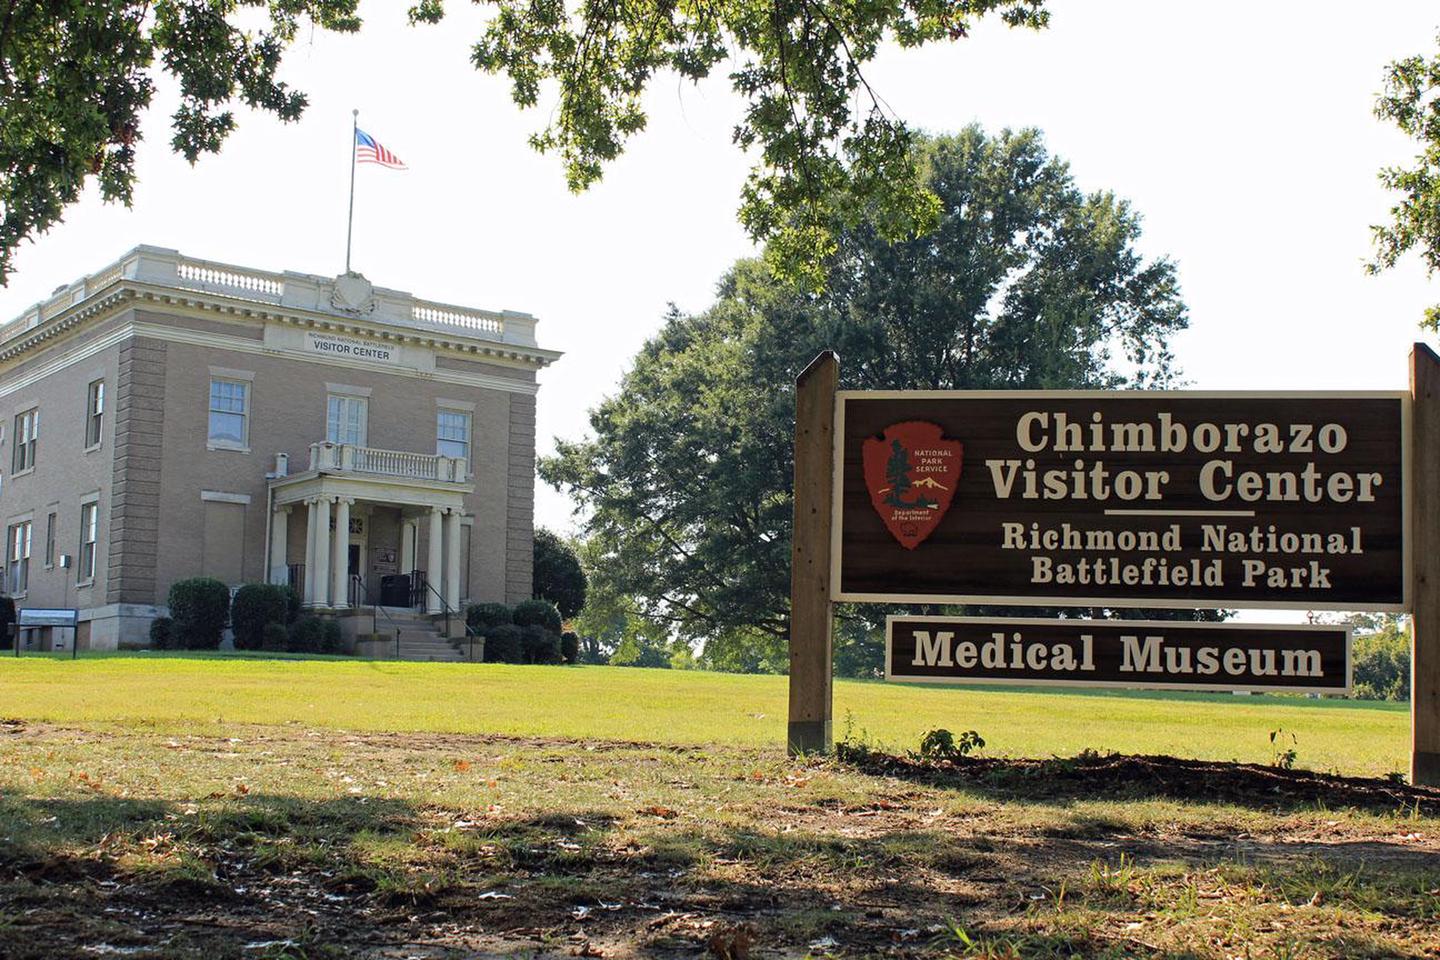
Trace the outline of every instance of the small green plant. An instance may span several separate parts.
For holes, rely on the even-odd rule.
[[[1269,739],[1272,746],[1272,754],[1271,765],[1279,769],[1292,770],[1298,757],[1298,739],[1294,733],[1286,731],[1282,728],[1277,728],[1269,732]],[[1290,746],[1285,748],[1287,737]]]
[[[985,742],[975,730],[964,731],[957,739],[948,729],[931,729],[921,740],[919,751],[914,755],[923,760],[930,761],[956,761],[964,758],[973,750],[983,749]]]
[[[1135,863],[1126,853],[1122,852],[1116,865],[1112,866],[1098,861],[1092,861],[1090,869],[1090,883],[1095,892],[1103,896],[1130,896],[1131,886],[1135,878]]]

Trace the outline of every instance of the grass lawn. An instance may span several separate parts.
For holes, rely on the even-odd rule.
[[[10,960],[70,957],[455,960],[477,956],[767,960],[785,957],[1297,960],[1436,957],[1440,945],[1440,791],[1405,803],[1382,781],[1355,803],[1308,798],[1288,786],[1305,779],[1263,768],[1165,766],[1148,779],[1076,775],[1091,760],[928,769],[784,757],[784,679],[630,670],[135,655],[0,662],[0,956]],[[1269,729],[1294,730],[1301,766],[1381,775],[1404,764],[1408,716],[1395,707],[1258,697],[1084,695],[837,683],[836,706],[876,741],[911,747],[927,727],[981,730],[990,756],[1071,754],[1086,749],[1270,761]],[[1252,786],[1222,801],[1209,780],[1234,775]]]
[[[477,733],[775,747],[785,741],[787,678],[603,667],[534,667],[180,655],[129,654],[71,660],[42,657],[0,658],[0,715],[62,723],[115,723],[175,731],[223,727],[226,723],[295,723],[356,731]],[[835,686],[836,737],[843,736],[848,716],[853,733],[892,747],[913,748],[928,729],[976,730],[986,739],[988,752],[1000,756],[1067,756],[1086,750],[1166,754],[1207,759],[1269,762],[1274,754],[1268,733],[1282,727],[1301,767],[1373,777],[1408,769],[1409,721],[1407,705],[1284,697],[1021,690],[997,687],[927,687],[841,680]]]

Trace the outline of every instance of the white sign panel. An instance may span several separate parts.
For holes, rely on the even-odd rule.
[[[400,362],[398,347],[376,341],[341,335],[306,331],[304,348],[306,352],[362,364],[396,365]]]

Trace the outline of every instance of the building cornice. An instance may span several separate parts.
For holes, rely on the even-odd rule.
[[[187,258],[175,251],[139,246],[105,269],[74,283],[10,323],[0,326],[0,363],[15,358],[125,304],[151,304],[309,328],[446,351],[464,358],[489,360],[536,370],[562,357],[561,352],[540,348],[534,341],[535,317],[512,311],[486,311],[422,300],[403,292],[374,288],[358,273],[331,279],[289,272],[278,274]]]

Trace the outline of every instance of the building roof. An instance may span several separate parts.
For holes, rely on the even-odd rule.
[[[306,325],[328,331],[369,335],[402,342],[422,343],[544,367],[562,355],[538,346],[535,336],[536,317],[512,310],[487,310],[425,300],[404,292],[375,287],[362,275],[353,272],[332,278],[289,271],[274,272],[193,258],[174,250],[140,245],[102,269],[55,291],[50,298],[0,327],[0,361],[9,360],[129,300],[168,303]]]

